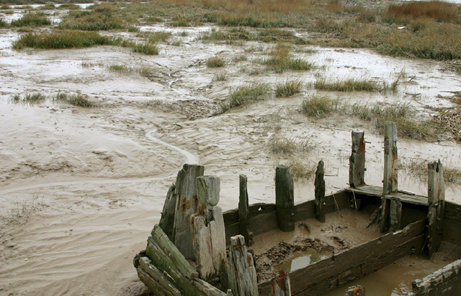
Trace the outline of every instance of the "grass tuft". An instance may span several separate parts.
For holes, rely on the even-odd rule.
[[[327,82],[325,78],[317,80],[314,84],[314,87],[319,90],[336,91],[344,91],[342,92],[351,91],[368,91],[372,92],[375,91],[379,91],[383,89],[383,87],[379,86],[376,81],[369,80],[365,80],[349,79],[341,81],[333,82]]]
[[[14,95],[9,98],[10,102],[17,103],[32,104],[30,105],[42,102],[46,99],[46,96],[40,93],[35,93],[33,94],[25,94],[21,99],[21,96],[17,94]]]
[[[213,79],[215,81],[227,81],[228,79],[228,78],[225,73],[219,73],[221,74],[217,74]]]
[[[275,96],[278,97],[288,97],[300,92],[302,87],[302,84],[301,80],[290,80],[292,81],[287,81],[284,83],[277,84],[275,90]]]
[[[14,27],[25,27],[23,26],[33,27],[46,26],[51,24],[51,22],[46,16],[44,13],[40,12],[41,13],[28,13],[24,15],[23,16],[23,17],[17,20],[13,20],[10,25]]]
[[[72,105],[87,108],[96,106],[97,105],[89,100],[87,95],[81,94],[79,91],[77,94],[69,95],[65,93],[58,93],[55,98],[52,99],[55,101],[59,101],[66,102]]]
[[[390,5],[388,9],[388,19],[399,22],[399,21],[409,19],[414,19],[423,17],[426,18],[432,18],[440,22],[444,21],[453,22],[459,22],[458,8],[456,4],[442,1],[413,1],[397,5]]]
[[[309,151],[314,147],[310,144],[309,139],[306,141],[300,141],[295,138],[291,138],[281,137],[275,134],[269,138],[268,144],[270,149],[272,153],[279,154],[283,154],[287,155],[302,151],[307,152],[305,151]]]
[[[240,86],[233,90],[231,92],[226,102],[221,103],[220,109],[218,113],[221,114],[233,108],[245,105],[258,101],[266,99],[269,92],[270,88],[269,84],[263,83],[254,83],[256,84]]]
[[[271,57],[263,61],[263,64],[265,64],[276,72],[281,73],[286,70],[306,71],[312,69],[313,65],[301,59],[297,59],[292,57],[290,53],[288,48],[284,46],[278,46],[270,53]]]
[[[303,101],[301,105],[301,110],[305,115],[311,116],[322,117],[336,110],[338,110],[339,106],[339,99],[333,99],[323,96],[312,96],[312,97]]]
[[[208,59],[206,63],[207,67],[223,67],[225,64],[225,60],[219,57],[212,57]]]

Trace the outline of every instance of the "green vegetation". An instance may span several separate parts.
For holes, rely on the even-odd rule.
[[[266,99],[268,94],[270,90],[270,86],[265,83],[256,83],[251,85],[240,86],[233,90],[231,92],[226,102],[223,102],[220,107],[219,113],[223,113],[233,108],[252,103],[258,101]]]
[[[293,32],[281,29],[257,29],[255,33],[253,33],[243,28],[234,28],[230,29],[222,29],[209,33],[205,33],[201,38],[202,40],[215,41],[225,41],[230,42],[238,40],[249,41],[274,42],[287,42],[299,44],[303,44],[305,43],[302,39],[295,36]]]
[[[51,21],[48,19],[44,13],[38,12],[40,13],[28,13],[24,15],[21,19],[11,21],[11,26],[16,27],[22,27],[26,26],[33,27],[43,26],[50,25]]]
[[[89,6],[90,11],[86,10],[82,11],[73,10],[69,12],[67,16],[63,18],[62,22],[58,25],[60,29],[69,29],[90,31],[122,29],[126,27],[126,21],[122,18],[120,8],[116,5],[105,3]]]
[[[289,80],[291,81],[287,81],[284,83],[277,84],[275,90],[275,96],[278,97],[288,97],[300,92],[302,87],[302,82],[299,80]]]
[[[137,43],[127,42],[123,45],[126,46],[127,46],[131,47],[133,52],[144,53],[142,54],[149,55],[158,55],[159,53],[159,49],[156,44],[148,42],[142,43]]]
[[[11,96],[9,100],[14,103],[15,103],[35,104],[44,101],[46,98],[46,96],[40,93],[35,93],[33,94],[26,94],[22,97],[19,95],[18,94]]]
[[[339,109],[339,104],[340,104],[338,99],[332,99],[327,97],[321,96],[313,96],[303,101],[301,105],[301,112],[309,116],[322,117],[330,113]]]
[[[111,65],[110,67],[109,65],[109,70],[113,72],[117,72],[126,73],[131,72],[131,69],[124,65]]]
[[[78,92],[77,94],[67,95],[69,94],[63,93],[59,93],[52,99],[55,101],[59,101],[68,103],[75,106],[83,107],[87,108],[92,107],[98,106],[97,105],[89,100],[87,95],[82,94]]]
[[[81,48],[102,45],[118,45],[122,42],[120,38],[116,39],[112,37],[101,36],[98,32],[85,32],[70,30],[65,30],[63,31],[58,31],[54,33],[47,33],[39,34],[31,33],[21,36],[19,40],[15,41],[13,44],[13,49],[21,49],[27,47],[47,49]]]
[[[460,19],[458,13],[458,8],[456,4],[443,1],[414,1],[397,5],[390,5],[387,12],[386,19],[388,21],[402,24],[411,22],[411,20],[421,18],[431,18],[440,22],[446,21],[450,22],[459,23]]]
[[[370,92],[383,90],[383,87],[379,85],[376,81],[368,80],[349,79],[341,81],[332,82],[328,82],[323,78],[317,80],[314,84],[315,88],[320,90],[335,91],[370,91]]]
[[[153,33],[149,33],[148,37],[148,41],[151,43],[157,43],[161,41],[166,42],[171,36],[172,35],[171,32],[155,32]]]
[[[8,27],[8,24],[2,19],[0,19],[0,28],[4,28]]]
[[[271,69],[278,73],[281,73],[286,70],[291,70],[304,71],[311,70],[314,66],[310,63],[301,59],[297,59],[292,57],[289,51],[289,47],[278,45],[270,54],[270,58],[263,61],[263,64],[267,65]]]
[[[227,81],[228,79],[228,78],[225,73],[219,73],[221,74],[217,74],[213,79],[215,81]]]
[[[225,60],[219,57],[212,57],[208,59],[206,63],[207,67],[223,67],[225,64]]]

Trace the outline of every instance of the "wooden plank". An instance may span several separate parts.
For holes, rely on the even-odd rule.
[[[223,217],[225,222],[225,225],[229,225],[234,223],[238,223],[239,218],[238,213],[238,208],[236,209],[234,209],[226,211],[223,213]]]
[[[243,235],[248,246],[251,246],[253,243],[253,233],[249,229],[250,218],[249,215],[249,203],[247,187],[247,177],[244,175],[239,175],[239,202],[238,206],[239,220],[239,226],[240,234]]]
[[[383,191],[383,196],[387,195],[393,192],[398,192],[398,161],[397,138],[397,130],[396,126],[394,122],[389,122],[385,125],[384,138],[384,168]]]
[[[315,187],[315,197],[316,215],[316,219],[321,222],[324,223],[325,221],[325,217],[326,213],[324,208],[326,204],[325,199],[325,192],[324,169],[324,163],[322,159],[321,161],[319,161],[315,175],[315,179],[314,183]]]
[[[311,201],[304,202],[294,206],[296,207],[295,214],[295,222],[303,221],[307,219],[315,218],[315,200],[309,200]]]
[[[179,196],[176,205],[176,210],[173,234],[172,240],[174,244],[184,256],[187,259],[195,260],[195,255],[193,245],[191,223],[191,216],[204,210],[199,209],[199,203],[196,190],[196,178],[204,175],[204,167],[199,165],[193,165],[185,164],[182,170],[179,171],[177,175],[175,193]]]
[[[207,282],[201,279],[194,279],[192,283],[193,283],[194,286],[206,295],[209,296],[225,296],[229,294],[223,292],[217,288],[213,286]]]
[[[446,201],[445,202],[445,206],[444,211],[445,219],[453,220],[453,221],[457,222],[461,222],[461,205],[452,202]]]
[[[428,204],[429,202],[428,219],[427,244],[426,247],[427,253],[430,257],[437,252],[441,244],[443,233],[445,197],[445,189],[443,175],[443,166],[440,160],[437,162],[428,163]]]
[[[259,295],[258,292],[257,277],[252,254],[248,252],[245,243],[243,235],[238,235],[231,238],[231,244],[229,252],[229,285],[235,295],[255,296]]]
[[[153,265],[151,260],[147,257],[141,257],[139,260],[139,268],[142,272],[146,272],[150,277],[150,280],[147,276],[143,282],[147,281],[149,283],[145,284],[152,290],[151,286],[155,286],[155,290],[162,290],[164,295],[168,295],[181,296],[181,293],[174,285],[170,280],[170,279],[165,276],[162,271],[161,271]]]
[[[291,285],[289,275],[287,275],[285,270],[283,270],[283,269],[279,271],[279,276],[271,281],[271,291],[270,295],[273,296],[291,296]]]
[[[276,205],[277,221],[279,229],[285,232],[294,231],[295,227],[294,220],[295,211],[294,204],[294,185],[292,177],[288,167],[283,165],[276,168],[275,186],[276,194]]]
[[[137,270],[137,273],[139,278],[149,289],[154,295],[159,296],[175,296],[179,294],[173,294],[168,291],[164,287],[161,283],[155,280],[146,272],[140,268],[138,266]],[[178,295],[182,295],[181,293]]]
[[[434,296],[443,295],[454,296],[461,295],[461,260],[457,260],[427,276],[422,279],[418,279],[413,282],[413,291],[415,295],[422,296]]]
[[[352,152],[349,161],[349,184],[351,188],[356,188],[365,184],[364,178],[365,172],[365,149],[364,132],[360,130],[354,130],[351,132],[352,140]]]
[[[170,186],[170,187],[167,194],[160,220],[159,225],[171,240],[173,236],[173,234],[175,214],[176,205],[178,197],[174,192],[175,192],[175,186],[174,184]]]
[[[390,222],[390,230],[393,231],[400,230],[402,227],[402,203],[398,198],[394,197],[392,197],[390,201],[390,212],[389,216]]]
[[[250,219],[250,230],[253,234],[255,236],[271,231],[278,228],[279,226],[277,220],[276,211],[271,211],[273,212],[268,212],[260,214]]]

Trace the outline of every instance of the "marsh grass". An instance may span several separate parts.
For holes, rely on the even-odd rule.
[[[303,84],[301,80],[288,80],[284,83],[280,83],[276,85],[275,90],[275,96],[278,97],[288,97],[300,92]]]
[[[301,160],[297,158],[292,158],[294,159],[290,159],[289,166],[292,177],[296,180],[308,180],[312,179],[315,174],[316,168],[316,166],[311,164],[306,163]]]
[[[31,105],[43,102],[46,98],[46,96],[40,93],[36,93],[32,94],[26,94],[23,96],[22,97],[18,94],[16,94],[10,97],[9,101],[15,103],[20,103],[27,104]]]
[[[220,104],[220,107],[217,114],[221,114],[233,108],[249,104],[257,101],[264,100],[268,98],[268,94],[271,89],[269,84],[263,83],[253,83],[255,84],[243,85],[231,90],[230,94],[226,101]]]
[[[110,66],[109,67],[109,71],[113,72],[124,73],[128,73],[132,72],[132,69],[124,65],[112,65]]]
[[[301,108],[301,112],[309,116],[323,117],[335,111],[339,110],[340,106],[340,102],[339,99],[333,99],[323,96],[318,96],[316,95],[302,101]]]
[[[49,49],[81,48],[102,45],[119,45],[122,41],[120,38],[116,39],[112,37],[102,36],[96,32],[84,32],[72,30],[67,30],[63,31],[58,31],[54,33],[45,33],[39,34],[31,33],[21,36],[17,41],[13,42],[13,49],[21,49],[27,47]]]
[[[452,22],[459,23],[460,19],[458,13],[458,8],[456,4],[443,1],[413,1],[405,3],[396,5],[390,5],[388,8],[388,13],[386,17],[388,21],[392,21],[400,23],[405,22],[409,19],[424,18],[431,18],[436,20],[440,22],[444,21],[447,22]]]
[[[315,88],[320,90],[335,91],[349,92],[350,91],[367,91],[374,92],[383,90],[383,86],[380,86],[376,81],[370,80],[349,79],[345,80],[332,82],[329,82],[324,78],[317,80],[314,84]]]
[[[216,75],[215,75],[213,79],[213,81],[227,81],[228,79],[228,78],[225,73],[220,73]]]
[[[87,95],[82,94],[79,92],[75,93],[77,94],[73,94],[69,95],[65,93],[59,93],[52,99],[55,101],[59,101],[68,103],[75,106],[87,108],[94,107],[98,106],[97,105],[97,104],[89,100]]]
[[[159,53],[159,49],[157,45],[153,43],[148,42],[140,43],[136,43],[128,42],[127,45],[132,48],[133,53],[134,52],[141,53],[147,55],[158,55]]]
[[[51,24],[51,21],[47,18],[45,14],[41,12],[33,13],[30,12],[26,14],[21,18],[17,20],[13,20],[10,25],[14,27],[33,27],[46,26]]]
[[[306,71],[310,70],[314,68],[313,64],[301,59],[293,58],[290,52],[288,47],[278,45],[275,49],[270,52],[271,57],[262,61],[262,63],[266,65],[277,73],[281,73],[285,71],[285,70]]]
[[[78,11],[76,10],[71,10],[63,19],[58,27],[62,29],[69,29],[91,31],[108,30],[121,29],[126,27],[126,18],[122,18],[122,14],[120,8],[116,5],[105,3],[92,5],[88,8],[89,10]]]
[[[277,154],[283,154],[288,155],[292,154],[296,152],[306,152],[311,151],[313,147],[310,143],[310,139],[306,140],[300,140],[294,137],[292,138],[288,138],[274,134],[269,138],[268,143],[269,148],[272,153]]]
[[[148,41],[151,43],[156,43],[161,42],[159,41],[165,42],[171,37],[172,33],[170,32],[166,32],[162,31],[164,32],[159,32],[149,33],[148,37]]]
[[[219,57],[210,57],[206,62],[207,67],[211,68],[218,67],[223,67],[225,64],[225,60]]]
[[[56,8],[58,9],[67,10],[78,10],[82,8],[80,6],[73,3],[64,3],[60,5]]]
[[[1,10],[5,10],[12,9],[12,7],[7,4],[2,4],[0,7]]]
[[[403,158],[400,162],[400,167],[406,170],[409,174],[418,179],[422,182],[427,183],[428,179],[428,165],[429,161],[424,159],[414,158]],[[450,184],[461,184],[461,170],[458,168],[446,167],[444,164],[443,171],[444,182]]]
[[[0,19],[0,28],[4,28],[8,27],[8,23],[7,23],[2,19]]]
[[[247,61],[248,60],[247,56],[243,55],[237,55],[239,56],[234,56],[232,60],[235,64],[236,63],[243,61]]]

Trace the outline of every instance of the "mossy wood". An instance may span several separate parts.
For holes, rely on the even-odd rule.
[[[175,194],[175,185],[171,185],[169,189],[166,198],[160,220],[159,225],[171,240],[173,236],[174,223],[175,217],[175,212],[177,200],[177,194]]]
[[[285,232],[292,231],[295,229],[294,217],[295,215],[294,198],[294,194],[293,190],[294,186],[292,177],[289,171],[289,167],[285,166],[280,166],[276,168],[275,188],[276,192],[276,205],[277,221],[279,229]]]

